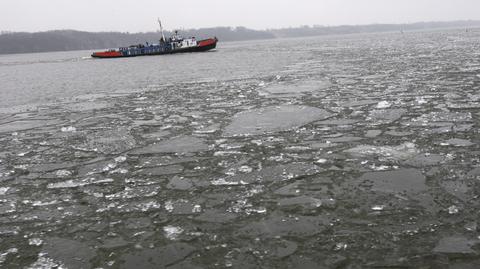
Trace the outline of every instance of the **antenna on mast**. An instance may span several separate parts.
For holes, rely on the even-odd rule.
[[[157,18],[159,25],[162,37],[162,41],[165,42],[166,39],[165,38],[163,28],[161,22],[159,18]]]

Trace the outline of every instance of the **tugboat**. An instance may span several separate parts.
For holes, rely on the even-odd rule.
[[[161,33],[161,39],[159,40],[159,44],[144,44],[132,45],[128,47],[123,47],[100,52],[94,52],[91,56],[95,58],[114,58],[127,57],[146,56],[178,53],[189,52],[201,52],[210,50],[215,48],[218,41],[216,37],[197,41],[194,37],[188,38],[184,38],[178,35],[178,30],[167,40],[164,35],[163,28],[160,20],[158,20]]]

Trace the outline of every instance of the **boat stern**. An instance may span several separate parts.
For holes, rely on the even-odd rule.
[[[91,57],[98,58],[114,58],[121,57],[123,56],[121,52],[117,51],[105,51],[101,52],[93,52],[91,56]]]

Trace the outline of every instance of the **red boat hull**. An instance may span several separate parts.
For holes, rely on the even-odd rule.
[[[123,55],[118,51],[106,51],[104,52],[94,52],[92,55],[92,57],[103,58],[109,58],[122,57]]]

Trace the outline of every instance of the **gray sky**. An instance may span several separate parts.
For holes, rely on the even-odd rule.
[[[277,28],[293,26],[310,25],[366,24],[375,23],[405,23],[423,21],[435,21],[480,19],[480,0],[166,0],[29,0],[3,0],[0,9],[0,30],[21,31],[38,31],[58,29],[71,29],[91,31],[120,31],[124,32],[153,31],[157,29],[156,18],[160,16],[166,29],[181,28],[196,28],[216,26],[243,26],[255,29]]]

